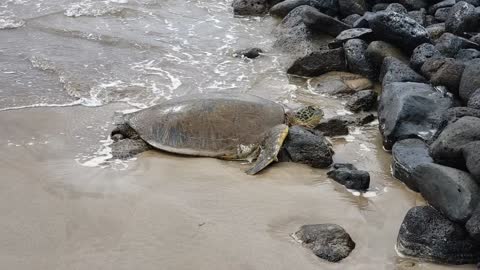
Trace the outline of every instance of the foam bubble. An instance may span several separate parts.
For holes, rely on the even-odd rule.
[[[0,30],[7,29],[13,29],[21,27],[26,23],[22,20],[10,17],[11,18],[6,17],[8,18],[0,18]]]
[[[85,1],[80,3],[75,3],[71,5],[65,10],[64,15],[69,17],[92,16],[94,17],[106,15],[113,15],[120,12],[124,9],[109,5],[109,1],[103,2],[99,2]],[[119,2],[114,2],[117,3]]]

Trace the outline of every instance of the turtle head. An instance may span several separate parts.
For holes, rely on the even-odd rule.
[[[116,142],[121,140],[128,139],[138,139],[139,137],[138,133],[129,125],[126,123],[120,123],[122,124],[117,124],[115,128],[111,131],[110,138],[111,136],[112,140]]]
[[[309,105],[300,108],[294,111],[287,114],[287,123],[292,126],[293,125],[297,125],[304,126],[309,128],[313,128],[319,124],[322,119],[324,115],[323,110],[319,106],[313,105]]]

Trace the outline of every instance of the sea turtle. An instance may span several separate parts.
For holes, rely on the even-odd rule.
[[[256,174],[275,160],[288,133],[289,125],[300,125],[312,127],[319,123],[323,115],[323,111],[315,106],[307,106],[287,114],[283,106],[270,100],[247,94],[219,93],[203,94],[189,95],[169,100],[157,105],[132,113],[124,114],[122,120],[110,134],[114,142],[112,146],[114,158],[124,158],[147,150],[151,147],[169,152],[194,156],[203,156],[229,160],[256,160],[251,168],[245,171],[249,174]]]

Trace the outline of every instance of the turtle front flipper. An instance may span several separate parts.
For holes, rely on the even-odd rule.
[[[270,130],[267,133],[260,146],[260,152],[255,162],[251,168],[245,172],[250,175],[255,175],[277,159],[277,156],[280,150],[282,145],[288,134],[289,127],[283,123],[279,125],[275,126]]]

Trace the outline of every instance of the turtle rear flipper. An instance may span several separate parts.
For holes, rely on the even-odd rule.
[[[279,125],[275,126],[270,130],[267,133],[260,146],[260,152],[255,162],[251,168],[245,171],[247,174],[252,175],[256,174],[262,170],[278,158],[277,157],[282,145],[288,134],[289,127],[283,123]]]

